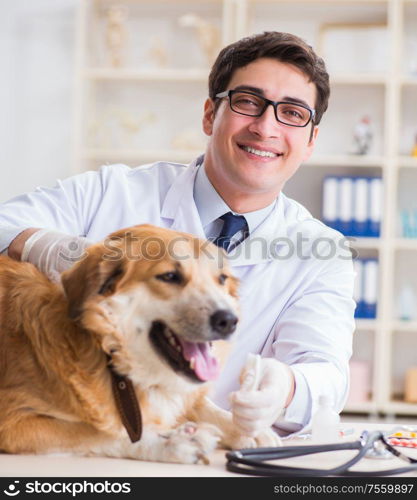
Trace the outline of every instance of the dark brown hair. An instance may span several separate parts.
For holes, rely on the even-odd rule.
[[[249,36],[229,45],[222,49],[212,67],[209,77],[209,97],[216,102],[216,94],[226,90],[235,71],[260,58],[272,58],[282,62],[290,64],[301,70],[316,87],[317,93],[315,106],[316,112],[314,124],[319,124],[322,117],[327,108],[330,93],[329,78],[324,62],[304,40],[292,34],[279,32],[266,32]],[[215,110],[219,104],[215,104]]]

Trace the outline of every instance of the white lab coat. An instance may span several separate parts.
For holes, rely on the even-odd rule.
[[[238,375],[249,351],[272,357],[291,365],[296,378],[296,394],[278,428],[283,433],[296,431],[309,423],[320,394],[327,394],[333,399],[336,409],[340,411],[346,399],[348,390],[348,363],[352,347],[352,333],[354,329],[353,274],[352,262],[341,235],[315,219],[300,205],[281,194],[274,210],[250,237],[229,254],[234,274],[241,280],[240,297],[242,314],[238,334],[231,356],[214,388],[213,399],[223,407],[228,407],[228,394],[238,388]],[[20,196],[0,206],[0,251],[4,250],[18,233],[28,227],[49,228],[99,241],[113,231],[136,224],[149,223],[191,233],[199,237],[205,236],[193,197],[193,187],[196,170],[195,162],[189,166],[162,162],[133,169],[122,165],[104,166],[97,172],[89,172],[60,181],[55,188],[38,188],[32,193]]]

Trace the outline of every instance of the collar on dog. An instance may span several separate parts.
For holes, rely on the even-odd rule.
[[[109,368],[111,373],[113,393],[122,422],[132,442],[136,442],[140,440],[142,433],[142,420],[140,408],[132,382],[128,377],[122,376],[115,372],[110,361]]]

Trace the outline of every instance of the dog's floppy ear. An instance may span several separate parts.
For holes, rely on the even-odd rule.
[[[88,256],[81,261],[77,262],[72,268],[62,273],[61,280],[68,302],[68,312],[71,319],[78,319],[83,311],[83,306],[90,297],[101,295],[109,295],[113,293],[118,282],[124,274],[123,259],[111,260],[102,258],[102,252],[94,251],[97,249],[88,250]]]

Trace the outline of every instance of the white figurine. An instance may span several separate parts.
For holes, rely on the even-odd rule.
[[[191,27],[196,29],[199,43],[207,59],[207,63],[211,66],[218,52],[220,45],[220,34],[218,28],[195,14],[190,13],[184,15],[179,18],[179,24],[183,27]]]
[[[168,62],[168,58],[167,51],[160,37],[158,36],[154,36],[151,42],[151,47],[149,50],[149,54],[151,58],[156,64],[159,67],[166,67]]]
[[[356,125],[354,129],[354,139],[356,146],[355,154],[362,155],[369,153],[370,148],[373,136],[373,133],[371,125],[371,121],[369,116],[365,115],[360,120]]]
[[[417,158],[417,135],[416,133],[415,140],[415,141],[411,151],[411,156],[415,158]]]
[[[118,67],[123,66],[127,40],[126,20],[127,18],[127,8],[123,6],[113,6],[108,9],[107,14],[106,39],[106,44],[108,51],[110,63],[111,67]]]

